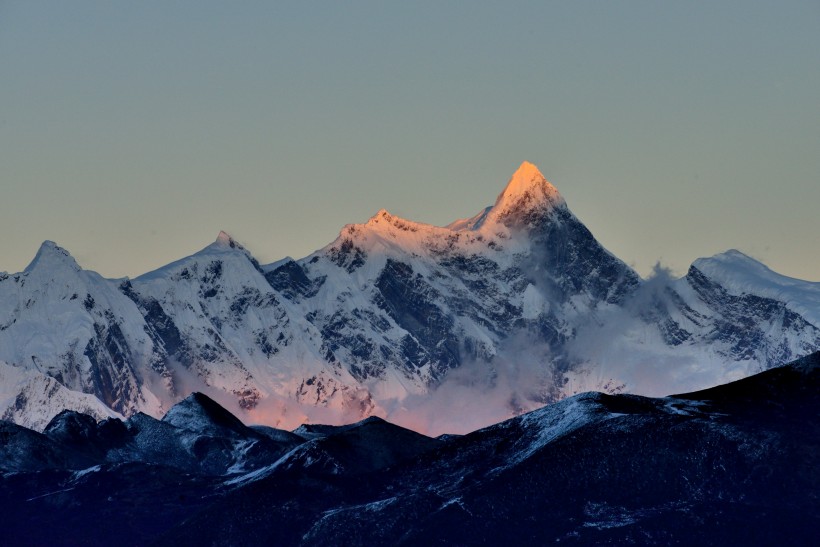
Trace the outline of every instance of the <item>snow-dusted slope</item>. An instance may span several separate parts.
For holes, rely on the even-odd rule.
[[[538,370],[526,371],[538,379],[520,377],[502,405],[507,413],[535,406],[561,395],[554,377],[559,377],[567,364],[558,353],[552,361],[546,359],[570,337],[576,324],[624,300],[639,284],[639,278],[630,268],[606,251],[568,209],[561,195],[532,165],[525,162],[512,178],[493,206],[471,219],[443,228],[408,221],[381,210],[365,224],[345,226],[336,241],[305,259],[265,269],[271,285],[306,312],[306,317],[320,330],[324,343],[332,353],[331,358],[342,364],[358,381],[367,386],[386,414],[405,413],[407,396],[427,394],[455,370],[471,370],[482,385],[496,383],[501,362],[519,359],[538,360]]]
[[[820,282],[810,282],[787,277],[773,271],[761,263],[736,250],[730,250],[709,258],[702,258],[695,261],[692,267],[722,287],[728,294],[736,296],[752,295],[782,302],[786,308],[799,314],[814,325],[820,327]]]
[[[0,362],[0,420],[10,421],[35,430],[40,430],[46,426],[52,418],[62,410],[67,409],[90,415],[99,420],[110,417],[123,417],[103,404],[95,395],[70,390],[55,379],[38,371],[16,367]]]
[[[820,324],[817,304],[820,300],[820,284],[790,279],[773,272],[758,262],[735,250],[707,258],[697,259],[683,278],[673,280],[662,275],[644,282],[623,307],[598,317],[596,323],[581,326],[569,346],[569,352],[583,362],[567,373],[567,393],[577,393],[593,389],[609,391],[628,391],[653,396],[661,396],[671,392],[701,389],[706,386],[736,380],[811,353],[820,347]]]
[[[270,414],[290,414],[287,419],[300,421],[307,418],[290,404],[294,402],[333,408],[340,417],[351,407],[356,408],[353,417],[359,417],[362,392],[348,370],[327,358],[328,352],[316,327],[305,317],[305,313],[280,294],[270,285],[258,263],[245,249],[222,231],[215,242],[197,253],[133,280],[121,288],[137,304],[157,331],[162,332],[166,348],[180,380],[179,395],[205,385],[223,390],[235,396],[241,409],[256,412],[257,419],[277,422],[284,417]]]
[[[82,270],[68,252],[48,240],[41,247],[34,259],[24,272],[14,275],[0,274],[0,360],[55,379],[69,390],[94,394],[107,406],[119,412],[130,413],[137,409],[160,411],[160,403],[147,386],[151,383],[159,382],[167,372],[164,365],[165,357],[137,307],[117,289],[115,284],[94,272]]]
[[[47,241],[24,273],[0,276],[0,356],[20,377],[54,381],[66,394],[81,394],[127,416],[139,409],[155,417],[193,391],[205,391],[247,421],[291,428],[303,422],[346,423],[374,414],[428,433],[470,430],[585,390],[626,391],[655,395],[695,389],[745,376],[820,348],[820,284],[785,278],[736,251],[696,261],[684,279],[644,279],[602,247],[571,211],[562,196],[531,163],[523,163],[493,204],[472,217],[440,228],[403,219],[381,210],[364,224],[345,225],[335,242],[301,260],[284,259],[264,267],[225,232],[202,251],[132,280],[106,280],[79,267],[66,251]],[[3,384],[4,400],[16,400],[16,388]],[[10,416],[25,423],[28,411],[17,409]]]

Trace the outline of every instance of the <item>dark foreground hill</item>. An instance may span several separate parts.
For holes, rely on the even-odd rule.
[[[245,427],[203,395],[193,395],[161,422],[144,416],[98,423],[74,412],[61,415],[40,434],[7,423],[0,427],[0,525],[4,544],[226,545],[247,544],[296,545],[357,545],[609,543],[646,544],[814,544],[820,520],[820,353],[801,360],[737,382],[697,392],[656,399],[627,395],[583,394],[467,435],[434,440],[374,418],[344,427],[304,427],[294,433]]]

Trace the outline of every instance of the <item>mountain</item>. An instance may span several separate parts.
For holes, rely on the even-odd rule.
[[[143,315],[112,283],[94,272],[82,270],[68,252],[52,242],[44,242],[32,262],[21,274],[0,275],[0,363],[4,382],[0,388],[6,402],[0,415],[29,424],[42,423],[43,403],[50,407],[51,416],[64,408],[90,411],[98,417],[132,413],[140,409],[157,412],[162,406],[151,387],[152,382],[160,384],[168,374],[165,356],[158,335],[146,327]],[[9,392],[12,381],[16,387]]]
[[[169,410],[161,421],[139,412],[126,420],[111,417],[98,421],[90,415],[68,410],[63,411],[53,418],[40,433],[9,422],[0,422],[4,429],[0,472],[14,472],[61,469],[77,471],[105,465],[118,469],[122,465],[135,463],[172,468],[179,472],[219,476],[241,473],[275,460],[295,447],[304,443],[305,439],[289,432],[275,430],[277,434],[265,434],[248,427],[206,395],[196,392]]]
[[[306,438],[282,431],[292,442],[266,445],[254,429],[244,427],[217,403],[197,393],[171,409],[162,421],[146,417],[98,421],[79,413],[63,412],[41,434],[7,422],[0,422],[0,522],[7,542],[17,544],[238,544],[314,545],[327,543],[412,545],[440,543],[466,545],[509,542],[531,546],[557,542],[576,544],[813,544],[820,519],[818,457],[820,445],[820,351],[795,362],[726,385],[660,398],[587,392],[465,435],[433,439],[373,417],[346,426],[314,425],[299,428]],[[256,460],[247,456],[260,443]]]
[[[203,250],[134,279],[108,280],[80,268],[66,251],[47,241],[24,273],[0,276],[0,376],[0,417],[40,429],[63,408],[92,413],[97,419],[143,413],[157,418],[193,391],[203,392],[239,415],[242,421],[290,429],[304,423],[346,424],[374,415],[427,434],[463,433],[587,390],[655,395],[696,389],[746,376],[820,349],[820,284],[783,277],[736,250],[696,261],[679,280],[660,274],[645,280],[603,248],[534,165],[524,162],[492,205],[472,216],[441,228],[409,221],[381,210],[364,224],[346,225],[334,242],[306,257],[263,265],[224,231]]]

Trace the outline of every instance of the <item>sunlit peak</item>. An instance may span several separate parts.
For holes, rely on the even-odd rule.
[[[230,245],[233,240],[233,238],[228,234],[224,231],[220,231],[215,242],[224,245]]]
[[[512,176],[504,192],[507,195],[520,194],[527,190],[535,184],[542,183],[546,181],[545,177],[535,165],[529,162],[524,161]]]
[[[385,220],[389,222],[393,217],[386,209],[382,208],[373,216],[368,220],[367,225],[371,225],[378,224],[381,220]]]
[[[525,160],[512,176],[503,192],[499,195],[494,208],[495,212],[499,213],[513,205],[525,201],[531,204],[542,203],[546,202],[555,205],[563,203],[563,199],[555,187],[549,183],[536,166]]]

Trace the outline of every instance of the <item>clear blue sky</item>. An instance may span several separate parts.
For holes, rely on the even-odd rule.
[[[333,240],[343,224],[364,221],[382,207],[410,219],[442,225],[491,204],[521,160],[535,162],[604,245],[645,275],[658,260],[682,274],[693,259],[736,247],[784,274],[820,281],[820,1],[799,2],[171,2],[0,2],[0,271],[20,271],[30,260],[46,238],[68,248],[83,266],[110,277],[135,276],[204,247],[225,229],[264,262],[305,255]]]

